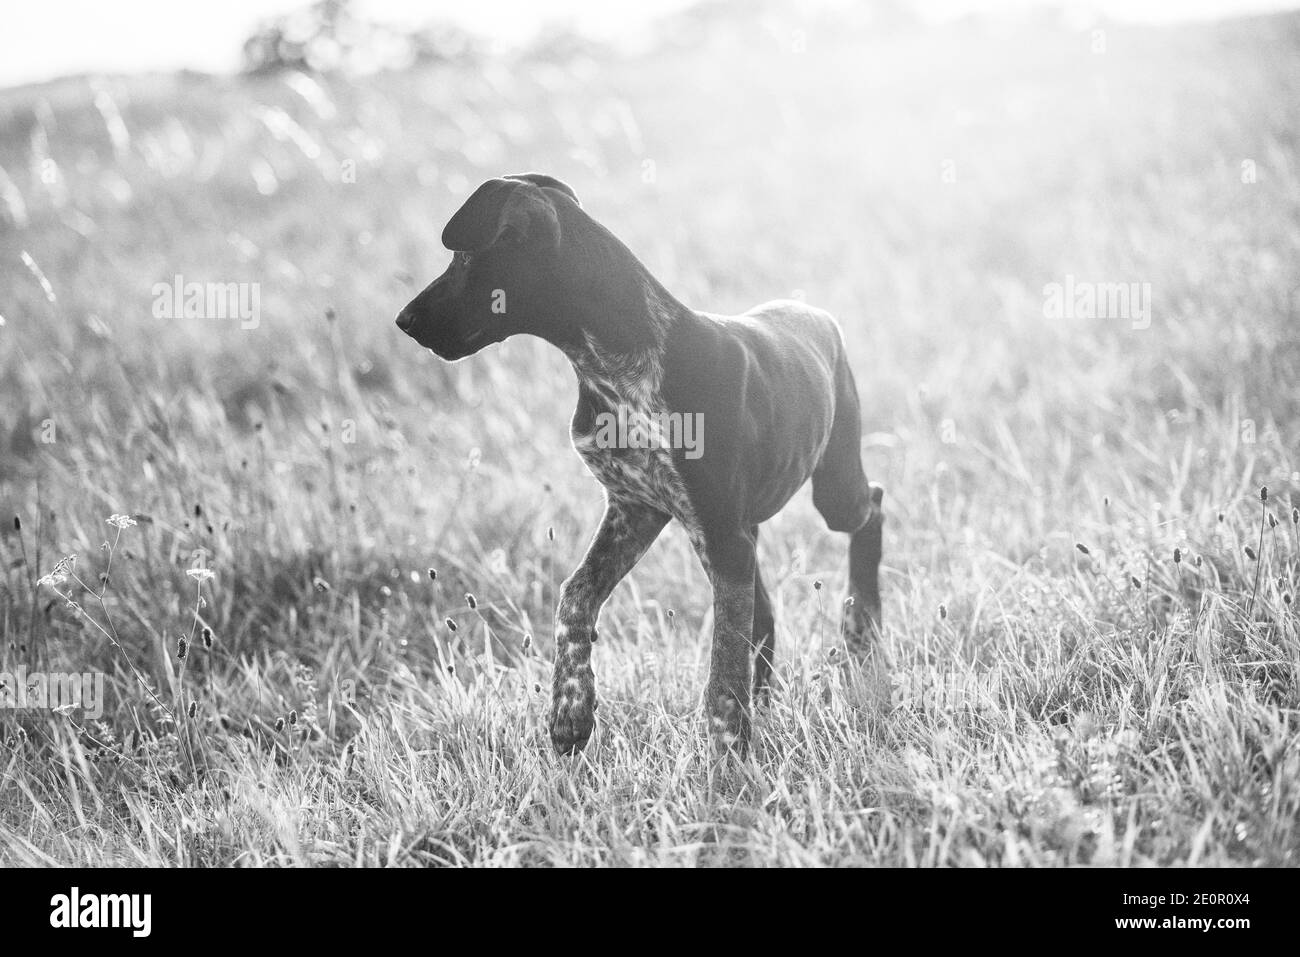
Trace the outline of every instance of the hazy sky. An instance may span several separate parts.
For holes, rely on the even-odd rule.
[[[80,72],[136,72],[187,67],[209,72],[236,69],[242,42],[261,19],[305,6],[304,0],[226,0],[192,3],[169,0],[43,0],[20,4],[15,1],[5,15],[0,35],[0,87]],[[634,31],[661,14],[690,4],[690,0],[446,0],[365,0],[357,5],[362,15],[396,23],[418,24],[435,17],[448,19],[507,44],[523,42],[547,22],[566,22],[589,34],[609,38]],[[917,5],[930,16],[942,17],[974,8],[1007,9],[1045,3],[1099,9],[1122,19],[1164,20],[1209,17],[1300,6],[1300,0],[999,0],[918,0]],[[791,11],[812,5],[827,5],[850,0],[791,0]]]

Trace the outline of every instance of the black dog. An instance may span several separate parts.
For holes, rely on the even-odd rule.
[[[849,648],[861,657],[873,648],[880,623],[881,489],[867,482],[860,459],[859,401],[839,327],[831,315],[795,301],[774,301],[733,317],[693,312],[670,295],[620,241],[583,211],[571,187],[547,175],[526,174],[490,180],[479,187],[446,226],[441,240],[455,255],[449,268],[402,310],[396,321],[401,329],[445,360],[458,360],[517,333],[532,333],[563,349],[576,370],[580,391],[571,429],[575,447],[606,490],[606,512],[583,561],[562,586],[556,617],[551,741],[561,753],[582,749],[592,732],[596,701],[590,654],[599,609],[672,517],[683,523],[714,588],[715,622],[706,704],[715,743],[743,750],[749,741],[752,651],[756,657],[752,681],[755,698],[766,693],[774,652],[774,616],[755,561],[758,525],[773,516],[811,476],[815,505],[832,530],[851,533],[846,631]],[[695,447],[683,448],[680,440],[694,424]]]

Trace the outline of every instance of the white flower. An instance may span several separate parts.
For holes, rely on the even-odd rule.
[[[190,577],[200,583],[211,580],[216,576],[212,570],[204,568],[191,568],[185,573]]]
[[[75,554],[60,559],[50,573],[38,579],[38,585],[48,585],[54,587],[64,584],[69,580],[69,572],[75,565],[77,558]]]
[[[119,529],[123,529],[138,525],[134,519],[127,515],[115,513],[107,519],[107,523],[113,525]]]

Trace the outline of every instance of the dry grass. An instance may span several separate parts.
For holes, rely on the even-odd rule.
[[[0,864],[1295,864],[1300,850],[1300,637],[1293,598],[1300,572],[1296,302],[1300,257],[1296,17],[1171,30],[1108,28],[1106,54],[1091,53],[1089,35],[1043,25],[1009,33],[974,26],[887,38],[819,23],[680,29],[649,59],[449,65],[357,83],[183,78],[66,83],[0,95],[0,507],[2,670],[108,671],[105,715],[0,712]],[[599,491],[566,444],[573,372],[537,341],[519,339],[451,368],[412,348],[390,317],[446,260],[436,239],[447,216],[480,178],[524,167],[556,173],[688,303],[726,311],[800,290],[846,324],[867,416],[869,473],[888,487],[886,614],[898,694],[889,714],[867,709],[832,655],[845,549],[801,496],[763,534],[760,557],[777,605],[780,686],[746,765],[712,768],[697,712],[707,658],[707,588],[682,533],[670,530],[605,609],[594,660],[601,697],[597,738],[578,761],[557,759],[544,737],[554,587],[578,558],[600,511]],[[193,280],[261,282],[262,324],[152,319],[150,287],[179,273]],[[1044,319],[1041,288],[1066,277],[1153,284],[1153,323]],[[68,553],[96,592],[115,513],[128,513],[102,603],[78,590],[75,610],[34,581]],[[198,552],[216,574],[205,584],[186,576]],[[175,658],[179,635],[193,639],[183,670]]]

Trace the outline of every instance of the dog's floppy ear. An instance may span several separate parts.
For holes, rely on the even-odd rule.
[[[540,173],[531,172],[519,174],[508,174],[505,179],[528,182],[541,187],[555,189],[565,194],[577,205],[581,208],[581,203],[572,187],[554,177]]]
[[[491,179],[480,186],[453,216],[442,232],[442,244],[450,250],[471,252],[480,251],[493,245],[507,229],[513,228],[523,239],[538,240],[553,244],[559,240],[559,221],[555,208],[542,190],[533,184],[514,179]]]

